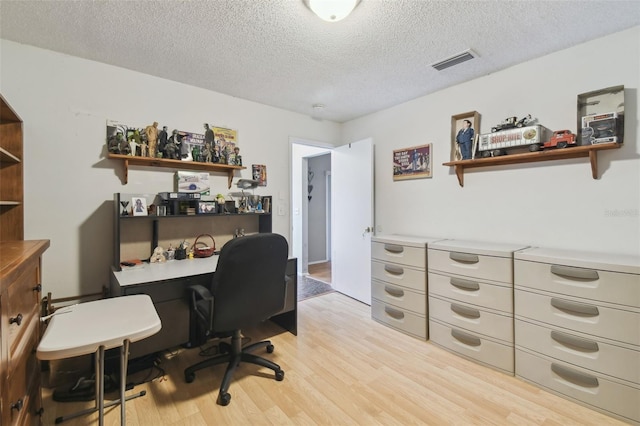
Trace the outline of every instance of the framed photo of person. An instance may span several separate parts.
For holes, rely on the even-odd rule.
[[[198,214],[214,214],[217,212],[216,203],[215,201],[200,201],[198,204]]]
[[[146,199],[143,197],[133,197],[132,200],[132,210],[133,216],[147,216],[147,208]]]
[[[475,111],[459,114],[451,116],[451,151],[450,155],[451,161],[466,160],[470,160],[475,157],[475,153],[477,136],[480,132],[480,114]]]

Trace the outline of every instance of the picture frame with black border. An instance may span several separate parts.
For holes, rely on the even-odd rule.
[[[216,214],[217,212],[217,205],[215,201],[199,201],[198,206],[198,214]]]

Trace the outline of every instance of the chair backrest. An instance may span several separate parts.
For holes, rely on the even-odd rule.
[[[233,239],[226,243],[221,250],[212,285],[211,291],[214,298],[213,329],[217,332],[231,331],[258,324],[272,316],[284,307],[286,286],[285,281],[288,252],[288,243],[282,235],[271,233],[261,233]]]

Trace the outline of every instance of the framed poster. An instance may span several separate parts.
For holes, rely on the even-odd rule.
[[[393,151],[393,181],[411,179],[428,178],[432,178],[432,144],[428,144],[414,147],[405,148]]]
[[[147,216],[147,210],[146,199],[142,197],[133,197],[132,200],[132,210],[133,216]]]
[[[480,132],[480,114],[475,111],[459,114],[451,116],[451,161],[474,159],[476,150],[478,136]]]

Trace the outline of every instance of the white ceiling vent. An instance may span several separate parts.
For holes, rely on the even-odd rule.
[[[430,65],[437,70],[440,71],[467,61],[477,57],[477,54],[470,49],[463,52],[441,61]]]

